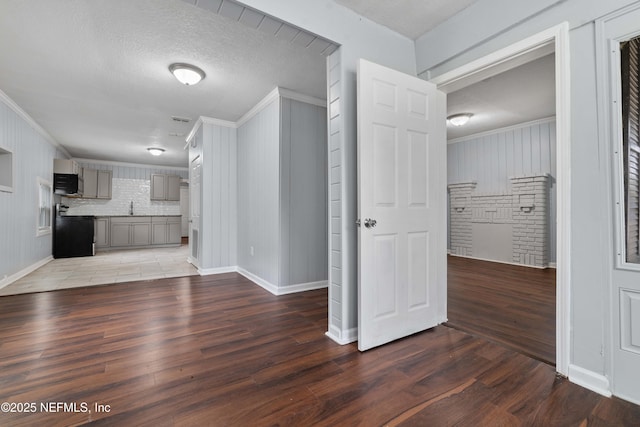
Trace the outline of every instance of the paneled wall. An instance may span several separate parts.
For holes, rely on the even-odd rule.
[[[281,102],[280,190],[280,255],[281,259],[280,286],[285,286],[323,281],[327,280],[328,251],[327,186],[327,143],[326,108],[282,97]]]
[[[327,183],[326,108],[281,96],[277,96],[266,102],[264,106],[238,128],[238,267],[272,292],[285,293],[311,288],[326,286],[328,258]]]
[[[17,113],[17,107],[2,95],[0,99],[0,147],[13,153],[13,192],[0,192],[0,287],[7,283],[11,276],[50,257],[52,252],[51,234],[36,237],[36,231],[38,212],[38,190],[37,181],[39,177],[51,182],[53,178],[53,161],[58,151],[34,126]]]
[[[91,199],[62,197],[62,202],[69,206],[68,215],[129,215],[130,202],[134,201],[134,215],[180,215],[180,204],[176,201],[150,201],[150,178],[153,173],[177,175],[188,179],[188,169],[168,168],[138,165],[131,165],[108,162],[92,162],[84,160],[79,162],[81,167],[98,170],[112,170],[112,198],[108,200],[102,199]]]
[[[280,110],[279,99],[277,98],[238,128],[238,258],[238,266],[273,284],[278,284],[280,259],[279,254],[279,192],[280,167],[279,163],[280,127],[279,118]]]
[[[329,180],[329,215],[330,219],[329,226],[330,249],[329,258],[329,332],[337,341],[345,340],[344,331],[350,328],[344,323],[343,308],[343,301],[345,292],[343,288],[342,247],[343,236],[342,231],[343,204],[341,195],[342,191],[342,181],[343,133],[341,129],[341,98],[342,84],[340,76],[340,49],[329,56],[327,61],[328,89],[329,106],[328,110],[329,126],[329,155],[328,159],[330,167]]]
[[[556,145],[555,120],[542,120],[469,137],[449,141],[447,154],[448,184],[471,182],[477,182],[475,191],[479,194],[503,194],[511,192],[509,179],[515,177],[550,174],[549,209],[549,257],[552,264],[556,259],[556,188],[555,184],[556,168]]]
[[[203,126],[202,141],[202,181],[200,237],[201,246],[200,269],[223,270],[237,265],[237,184],[236,157],[237,137],[235,128],[205,122]]]

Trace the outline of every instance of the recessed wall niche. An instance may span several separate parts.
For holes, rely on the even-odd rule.
[[[7,150],[0,147],[0,191],[9,192],[13,192],[13,153]]]

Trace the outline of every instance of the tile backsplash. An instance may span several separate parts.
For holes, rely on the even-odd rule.
[[[150,201],[150,181],[143,179],[133,179],[113,178],[112,183],[112,199],[108,200],[100,199],[93,199],[71,198],[63,197],[61,202],[69,206],[67,215],[89,215],[104,216],[129,215],[131,201],[133,201],[133,207],[134,215],[180,215],[180,202],[174,201]]]

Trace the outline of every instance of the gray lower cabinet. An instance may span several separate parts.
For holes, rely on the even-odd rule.
[[[164,245],[179,245],[181,242],[181,216],[171,216],[167,217],[161,216],[133,217],[122,216],[106,218],[110,224],[105,228],[109,231],[107,238],[100,237],[101,226],[97,224],[97,238],[101,241],[109,241],[106,245],[102,246],[97,243],[97,247],[101,247],[108,246],[113,248],[138,247]]]
[[[161,244],[179,244],[181,241],[181,217],[152,217],[152,245]]]
[[[147,246],[151,244],[151,217],[111,217],[110,247]]]
[[[104,248],[110,246],[109,236],[109,232],[110,224],[109,217],[96,217],[95,238],[96,248]]]

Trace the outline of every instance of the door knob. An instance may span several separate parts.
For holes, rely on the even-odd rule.
[[[364,221],[364,226],[367,228],[373,228],[376,226],[377,222],[375,219],[366,218]]]

